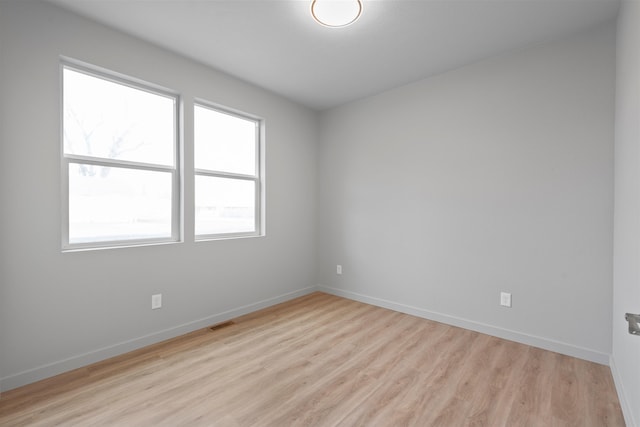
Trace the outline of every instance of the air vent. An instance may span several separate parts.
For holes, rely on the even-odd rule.
[[[232,325],[236,323],[232,321],[227,321],[225,322],[211,326],[208,328],[212,331],[216,331],[221,329]]]

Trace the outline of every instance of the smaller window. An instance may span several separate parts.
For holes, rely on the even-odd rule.
[[[260,172],[260,144],[261,124],[260,120],[201,104],[196,104],[194,108],[195,148],[195,231],[196,239],[222,238],[260,235],[261,231],[260,210],[262,203]]]

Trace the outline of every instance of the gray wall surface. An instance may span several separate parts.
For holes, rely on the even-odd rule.
[[[1,196],[0,247],[0,375],[5,390],[21,384],[215,322],[223,318],[292,297],[315,285],[315,233],[317,118],[316,113],[253,86],[43,2],[4,2],[0,2],[0,192]],[[143,247],[61,253],[60,150],[60,54],[179,91],[186,102],[184,114],[185,243]],[[262,117],[266,120],[266,237],[193,243],[192,117],[191,102],[194,96]],[[163,293],[163,309],[151,311],[151,294]]]
[[[322,116],[319,155],[319,284],[332,292],[606,363],[611,347],[614,84],[615,80],[615,26],[610,24],[572,37],[484,61],[328,111]],[[513,308],[499,307],[499,291],[512,292]],[[343,275],[336,275],[336,264],[343,265]]]
[[[623,1],[618,17],[615,142],[615,183],[614,238],[613,327],[612,371],[616,383],[628,426],[640,426],[640,337],[633,336],[628,333],[628,326],[624,318],[625,313],[640,313],[640,49],[640,3],[636,1]]]

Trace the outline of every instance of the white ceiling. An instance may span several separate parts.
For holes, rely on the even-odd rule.
[[[58,5],[206,64],[317,110],[325,109],[374,94],[491,56],[566,35],[614,18],[617,13],[619,0],[364,0],[363,15],[354,25],[339,29],[326,28],[315,23],[310,16],[310,0],[128,0],[50,0]]]

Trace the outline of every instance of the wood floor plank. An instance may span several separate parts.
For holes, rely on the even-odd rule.
[[[592,427],[625,426],[610,371],[608,367],[319,292],[234,319],[233,324],[216,330],[204,329],[5,393],[0,396],[0,426],[177,426],[263,427],[304,426],[580,426]]]
[[[522,372],[526,359],[522,355],[526,346],[519,344],[495,338],[499,344],[491,358],[491,366],[487,367],[488,379],[486,384],[479,388],[483,392],[478,393],[478,389],[470,407],[465,425],[478,427],[489,426],[506,426],[506,420],[514,398],[513,390],[519,379],[518,373]]]
[[[556,367],[556,354],[551,352],[531,347],[524,356],[527,358],[516,392],[507,421],[507,425],[519,424],[529,426],[548,426],[553,424],[554,418],[551,412],[551,393]]]

